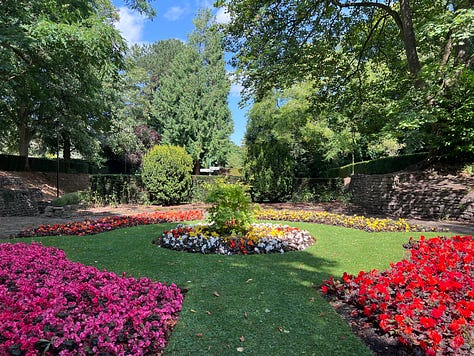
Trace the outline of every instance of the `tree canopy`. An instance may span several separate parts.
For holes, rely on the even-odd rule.
[[[100,129],[102,118],[107,116],[108,107],[105,92],[106,82],[112,83],[123,67],[124,41],[111,22],[116,18],[116,12],[108,0],[86,1],[13,1],[7,0],[1,2],[0,29],[0,75],[2,82],[0,89],[2,100],[0,115],[3,122],[1,126],[4,135],[8,136],[10,145],[16,140],[19,154],[27,158],[30,143],[33,138],[39,138],[46,142],[56,135],[60,135],[67,156],[72,143],[83,154],[88,156],[94,153],[94,147],[98,148],[96,131]]]
[[[396,139],[398,144],[413,150],[429,150],[441,153],[454,152],[472,157],[474,153],[471,143],[474,139],[474,124],[471,119],[474,109],[471,95],[462,97],[461,92],[470,93],[474,92],[473,73],[474,49],[474,13],[472,0],[428,1],[359,1],[233,0],[216,2],[226,7],[231,19],[227,26],[227,49],[235,53],[233,62],[245,88],[246,99],[262,100],[273,89],[282,90],[300,82],[313,82],[314,115],[329,117],[339,115],[363,133],[370,130],[374,135],[376,126],[389,139]]]

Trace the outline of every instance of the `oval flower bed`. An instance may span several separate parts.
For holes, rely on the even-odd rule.
[[[80,222],[72,222],[64,224],[45,225],[41,225],[35,228],[30,229],[26,229],[17,234],[16,237],[29,237],[46,236],[69,235],[80,236],[97,234],[117,229],[141,225],[158,224],[168,222],[172,222],[196,220],[201,220],[203,217],[203,210],[190,210],[188,211],[172,211],[145,213],[128,216],[113,216],[100,219],[88,220]]]
[[[411,251],[411,259],[391,264],[391,268],[385,271],[360,272],[357,277],[344,273],[341,281],[335,280],[332,277],[323,284],[322,291],[335,299],[356,307],[353,313],[369,319],[383,332],[398,336],[400,342],[411,347],[419,347],[428,355],[471,355],[474,349],[474,241],[472,236],[456,236],[451,238],[439,237],[427,240],[423,237],[417,242],[412,241],[407,246]]]
[[[172,328],[175,324],[183,301],[183,296],[179,288],[173,284],[169,286],[145,278],[135,279],[103,271],[67,260],[64,252],[55,248],[45,247],[39,244],[0,244],[0,355],[43,355],[72,354],[77,355],[162,354]]]
[[[154,240],[154,243],[164,248],[189,252],[196,252],[206,254],[223,254],[227,255],[236,254],[264,254],[277,252],[282,253],[289,251],[300,251],[315,243],[314,239],[307,231],[285,225],[263,224],[253,224],[244,236],[233,235],[227,236],[219,236],[217,232],[213,231],[211,225],[206,225],[184,226],[180,225],[175,229],[165,231],[162,236]]]

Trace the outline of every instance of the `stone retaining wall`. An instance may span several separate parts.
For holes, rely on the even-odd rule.
[[[39,214],[38,202],[42,197],[41,189],[28,189],[24,188],[21,178],[15,177],[0,177],[0,216],[34,216]]]
[[[449,175],[440,175],[435,172],[418,172],[414,173],[404,173],[380,175],[352,175],[349,187],[352,197],[352,202],[360,206],[368,213],[386,215],[396,217],[418,218],[425,219],[447,219],[474,222],[474,177],[465,177]]]

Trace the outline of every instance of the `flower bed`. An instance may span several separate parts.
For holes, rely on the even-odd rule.
[[[230,236],[220,236],[207,225],[185,226],[180,225],[175,229],[169,231],[165,231],[161,237],[156,239],[154,243],[162,247],[180,251],[195,252],[206,254],[261,254],[302,250],[315,243],[315,241],[307,231],[285,225],[261,224],[253,224],[247,233],[243,236],[232,235]]]
[[[433,229],[428,229],[422,226],[410,224],[404,219],[393,220],[389,219],[369,218],[362,216],[349,216],[336,214],[327,212],[298,210],[287,210],[263,209],[257,212],[258,219],[263,220],[277,220],[299,222],[307,222],[332,225],[341,226],[348,228],[358,229],[370,232],[413,231],[436,231]]]
[[[411,258],[392,264],[390,269],[383,271],[360,272],[358,276],[343,274],[341,282],[331,278],[323,283],[322,291],[332,297],[357,307],[354,313],[373,321],[383,332],[397,335],[401,343],[414,347],[421,347],[427,355],[444,354],[468,355],[474,352],[474,241],[472,236],[456,236],[451,238],[439,237],[427,240],[423,236],[419,242],[411,242],[406,247],[411,249]]]
[[[92,235],[116,229],[140,225],[158,224],[168,222],[199,220],[203,218],[203,210],[191,210],[189,211],[173,211],[146,213],[128,216],[115,216],[92,220],[88,220],[81,222],[72,222],[64,224],[44,225],[31,229],[26,229],[18,233],[16,237],[54,236],[59,235]]]
[[[21,243],[13,244],[0,244],[0,355],[42,355],[73,354],[78,355],[161,354],[181,308],[183,296],[178,287],[173,284],[169,286],[143,278],[139,279],[120,277],[113,273],[105,272],[67,260],[63,251],[35,244],[29,245]]]

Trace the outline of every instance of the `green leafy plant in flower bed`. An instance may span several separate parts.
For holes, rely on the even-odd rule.
[[[357,307],[355,314],[359,313],[373,321],[383,332],[397,335],[402,344],[420,348],[428,355],[446,354],[469,355],[474,351],[474,241],[472,236],[455,236],[450,238],[440,237],[427,240],[423,236],[419,242],[411,241],[406,247],[410,249],[411,257],[396,263],[392,263],[390,269],[380,272],[373,270],[369,272],[361,272],[356,276],[344,273],[341,281],[331,278],[323,283],[322,290],[327,295]]]
[[[401,231],[411,232],[419,231],[417,232],[435,231],[435,229],[431,229],[418,225],[410,224],[404,219],[393,220],[391,219],[369,218],[362,216],[355,215],[351,216],[336,214],[328,212],[297,210],[288,210],[262,209],[257,212],[257,218],[263,220],[279,220],[297,222],[308,222],[346,227],[363,230],[369,232],[378,232],[385,231],[390,232]]]
[[[191,210],[189,211],[173,211],[146,213],[128,216],[113,216],[100,219],[88,220],[80,222],[72,222],[64,224],[45,225],[41,225],[35,228],[22,230],[14,237],[56,236],[57,235],[75,235],[79,236],[86,235],[91,235],[122,228],[141,225],[158,224],[166,222],[179,221],[199,220],[203,218],[203,210]]]

